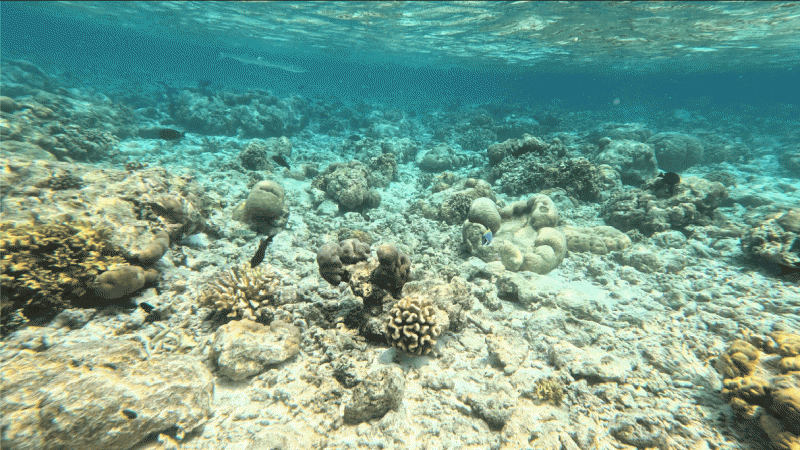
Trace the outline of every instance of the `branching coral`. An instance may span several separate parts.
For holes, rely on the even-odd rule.
[[[126,265],[126,261],[110,242],[106,230],[95,229],[86,224],[76,222],[71,224],[65,223],[40,224],[36,223],[15,225],[11,223],[0,223],[0,280],[4,286],[0,309],[2,313],[4,332],[12,313],[21,313],[22,319],[45,318],[64,308],[77,305],[93,299],[94,294],[90,287],[100,274]]]
[[[262,321],[270,314],[267,308],[276,295],[279,282],[279,274],[270,265],[251,268],[247,265],[233,267],[218,274],[214,280],[210,282],[200,296],[200,304],[214,308],[230,317],[239,319],[243,318],[255,321]]]

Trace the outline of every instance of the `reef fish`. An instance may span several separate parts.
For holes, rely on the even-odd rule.
[[[290,170],[291,170],[289,163],[283,155],[272,155],[272,160],[277,163],[277,164]]]
[[[491,230],[487,230],[486,233],[483,234],[482,239],[482,245],[491,245],[491,244],[493,237]]]
[[[273,238],[273,236],[266,237],[268,238],[263,238],[260,242],[259,246],[250,262],[251,264],[251,268],[254,268],[260,264],[264,260],[265,256],[266,248]]]
[[[163,140],[179,140],[185,136],[185,133],[172,129],[160,129],[158,133],[159,138]]]
[[[670,186],[673,186],[680,183],[681,179],[680,175],[674,172],[662,173],[658,176],[663,180],[663,182]]]
[[[243,55],[233,55],[224,53],[220,53],[220,58],[218,59],[229,58],[245,64],[249,64],[262,67],[273,68],[295,73],[306,73],[306,70],[301,67],[288,64],[283,64],[270,62],[261,57],[254,58]]]

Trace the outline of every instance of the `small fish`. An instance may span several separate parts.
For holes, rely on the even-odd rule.
[[[138,304],[138,306],[142,308],[145,312],[146,313],[151,313],[155,308],[151,304],[144,302]]]
[[[251,268],[254,268],[260,264],[264,260],[265,256],[266,248],[273,238],[273,236],[271,236],[262,239],[258,248],[255,254],[251,260]]]
[[[159,138],[163,140],[171,140],[169,141],[179,140],[184,137],[185,137],[185,133],[172,129],[160,129],[158,133]]]
[[[282,155],[272,155],[272,160],[277,163],[277,164],[290,170],[290,166],[288,162],[284,156]]]
[[[674,172],[662,173],[658,177],[662,179],[667,185],[672,186],[680,183],[681,179],[680,175]]]
[[[486,233],[483,234],[482,239],[482,245],[491,245],[491,244],[493,237],[491,230],[487,230]]]
[[[361,137],[359,135],[355,134],[352,134],[348,139],[352,141],[357,141],[361,140]]]

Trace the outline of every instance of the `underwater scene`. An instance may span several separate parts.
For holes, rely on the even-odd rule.
[[[0,443],[1,449],[187,449],[278,450],[346,449],[477,450],[799,450],[800,436],[800,3],[771,2],[3,2],[0,6]]]

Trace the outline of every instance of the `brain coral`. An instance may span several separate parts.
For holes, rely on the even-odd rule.
[[[502,222],[490,245],[483,245],[482,236],[487,230],[486,225],[466,220],[462,227],[462,236],[465,244],[470,253],[486,261],[500,260],[508,271],[530,271],[542,274],[548,273],[560,264],[566,253],[566,240],[563,234],[553,227],[558,223],[559,213],[551,199],[544,194],[535,194],[525,201],[516,202],[505,207],[500,212]]]
[[[218,274],[214,280],[210,281],[199,297],[201,305],[211,307],[231,318],[243,318],[255,321],[265,321],[269,316],[268,306],[275,297],[279,283],[280,274],[269,265],[252,268],[247,265],[233,267]]]
[[[421,296],[408,296],[398,301],[390,311],[386,327],[386,337],[393,347],[415,355],[427,355],[436,343],[435,339],[441,334],[441,328],[437,323],[437,311],[428,298]]]

